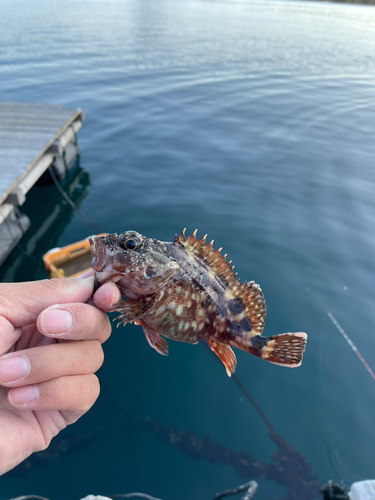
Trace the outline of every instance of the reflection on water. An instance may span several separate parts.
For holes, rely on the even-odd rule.
[[[149,431],[159,439],[176,448],[191,460],[205,460],[212,464],[223,464],[232,468],[239,477],[256,479],[264,478],[288,489],[281,500],[310,500],[318,497],[321,485],[313,475],[308,461],[281,436],[276,432],[268,418],[246,389],[242,382],[236,375],[232,375],[232,380],[240,389],[242,393],[259,414],[267,427],[270,440],[276,445],[276,451],[272,456],[272,460],[277,463],[264,463],[247,451],[243,450],[236,452],[229,447],[213,442],[208,436],[200,437],[191,429],[179,432],[167,424],[154,421],[148,416],[142,416],[135,414],[122,414],[119,406],[115,408],[121,412],[111,421],[102,422],[96,428],[81,434],[68,437],[59,436],[55,439],[47,450],[33,454],[14,469],[7,474],[8,477],[22,477],[36,467],[45,466],[47,462],[57,457],[63,457],[76,452],[85,452],[87,447],[102,433],[107,433],[110,427],[116,426],[116,432],[121,434],[124,426],[131,428],[135,432]]]
[[[65,458],[71,454],[77,452],[86,452],[87,448],[94,440],[98,433],[99,429],[95,429],[95,431],[91,431],[89,430],[76,436],[62,437],[60,434],[56,439],[52,441],[50,445],[46,450],[39,452],[33,454],[16,467],[7,473],[7,477],[23,477],[32,472],[35,467],[44,467],[54,459],[61,456]]]
[[[46,278],[47,274],[42,261],[41,256],[56,245],[61,235],[69,224],[74,214],[74,210],[59,192],[54,184],[49,185],[34,186],[21,210],[31,219],[31,226],[4,266],[0,267],[0,281],[22,281]],[[87,194],[87,189],[90,183],[89,174],[79,166],[79,158],[60,184],[75,205],[79,206]]]
[[[105,233],[132,229],[168,242],[185,227],[215,239],[234,263],[242,281],[256,280],[264,291],[268,309],[264,335],[303,330],[310,335],[302,367],[295,371],[272,366],[238,352],[238,377],[285,442],[308,463],[319,482],[365,479],[373,475],[375,430],[372,422],[375,410],[374,383],[326,314],[331,312],[375,370],[374,308],[373,303],[375,192],[373,127],[375,120],[375,9],[361,6],[278,0],[219,1],[149,0],[91,0],[56,2],[16,0],[3,4],[0,19],[0,99],[62,103],[69,108],[81,107],[87,117],[80,134],[82,177],[70,194],[85,215]],[[267,422],[201,346],[171,344],[169,357],[160,357],[149,348],[139,327],[116,328],[105,347],[106,361],[100,371],[101,395],[93,410],[60,437],[84,436],[88,430],[99,429],[86,448],[53,457],[21,478],[1,477],[0,490],[4,498],[35,492],[55,500],[111,491],[144,491],[168,499],[210,498],[212,493],[239,483],[238,470],[224,462],[193,460],[153,432],[144,432],[125,415],[148,415],[155,427],[165,425],[178,436],[191,428],[191,436],[209,436],[210,442],[238,455],[243,450],[266,468],[279,465],[272,457],[279,452]],[[50,248],[81,240],[93,232],[52,187],[30,191],[27,202],[33,224],[17,251],[0,272],[2,279],[17,280],[46,277],[40,257]],[[288,476],[288,489],[268,479],[260,479],[256,497],[267,499],[300,492],[297,472],[293,490],[293,475]],[[47,210],[39,210],[42,195]]]

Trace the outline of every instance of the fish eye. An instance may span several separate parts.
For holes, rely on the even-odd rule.
[[[141,241],[137,238],[128,238],[130,239],[126,239],[120,240],[120,244],[124,249],[133,250],[141,246]]]

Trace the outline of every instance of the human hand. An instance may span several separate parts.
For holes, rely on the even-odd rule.
[[[47,448],[52,438],[68,425],[78,420],[94,403],[99,394],[99,382],[94,374],[100,367],[103,361],[102,343],[108,339],[111,331],[110,323],[104,311],[110,311],[120,299],[120,292],[114,283],[105,284],[97,290],[93,297],[96,307],[84,303],[92,296],[94,279],[90,276],[83,279],[56,279],[33,282],[0,284],[0,475],[13,468],[32,453]]]

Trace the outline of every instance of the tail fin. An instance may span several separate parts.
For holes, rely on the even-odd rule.
[[[266,342],[261,353],[261,358],[271,363],[292,368],[297,367],[301,365],[307,339],[307,334],[303,332],[297,332],[293,333],[286,333],[267,338],[265,338]]]
[[[307,334],[303,332],[295,332],[293,333],[286,333],[267,338],[259,336],[255,336],[240,345],[239,343],[233,344],[237,347],[265,360],[271,363],[292,368],[297,367],[301,365],[307,339]]]

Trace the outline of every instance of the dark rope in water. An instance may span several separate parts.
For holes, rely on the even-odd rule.
[[[95,232],[96,233],[100,233],[100,232],[99,228],[88,219],[80,210],[77,206],[63,189],[59,183],[53,170],[52,166],[51,165],[48,169],[51,175],[53,181],[60,193],[66,201],[77,213]]]
[[[238,387],[243,394],[246,399],[248,400],[258,413],[266,425],[270,432],[275,432],[271,423],[266,415],[254,399],[247,390],[244,385],[238,377],[234,374],[232,374],[231,379]],[[221,362],[217,356],[212,352],[209,346],[206,342],[202,342],[207,351],[221,364]]]

